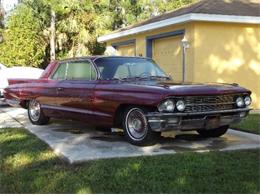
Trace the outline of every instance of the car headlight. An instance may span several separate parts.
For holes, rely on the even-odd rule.
[[[248,96],[247,95],[244,99],[244,102],[246,106],[249,106],[250,105],[252,101],[250,97]]]
[[[244,101],[242,97],[238,97],[236,100],[236,105],[239,107],[243,107],[244,105]]]
[[[167,100],[165,101],[158,106],[158,109],[160,112],[165,111],[170,112],[174,111],[175,105],[173,101],[171,100]]]
[[[184,111],[186,106],[183,100],[178,100],[176,104],[176,106],[177,110],[182,112],[183,111]]]

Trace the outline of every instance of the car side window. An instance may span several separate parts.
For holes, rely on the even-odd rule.
[[[71,62],[63,63],[66,65],[61,64],[55,73],[52,78],[55,79],[77,80],[92,80],[96,79],[96,71],[95,71],[93,66],[92,65],[89,61],[74,61],[76,62]],[[64,75],[63,77],[60,75]]]
[[[87,61],[81,61],[77,62],[70,62],[68,63],[68,67],[66,77],[66,79],[71,80],[94,80],[96,77],[96,73],[91,63]]]

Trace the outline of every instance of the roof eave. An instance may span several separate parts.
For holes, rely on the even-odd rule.
[[[98,42],[104,42],[123,37],[140,33],[157,29],[164,27],[170,26],[171,25],[184,23],[194,21],[202,21],[217,22],[238,23],[260,24],[260,17],[252,16],[246,16],[228,15],[210,14],[190,13],[191,14],[187,14],[167,19],[152,23],[136,27],[126,30],[109,34],[98,37]]]

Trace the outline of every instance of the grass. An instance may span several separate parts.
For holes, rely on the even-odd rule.
[[[34,136],[23,129],[0,129],[0,193],[260,193],[260,171],[259,162],[260,150],[246,150],[227,152],[187,153],[146,157],[123,158],[104,160],[97,160],[84,163],[77,165],[69,165],[58,158],[47,145]]]
[[[247,118],[240,122],[240,123],[232,125],[231,128],[239,130],[248,132],[253,133],[260,134],[260,114],[249,114]]]

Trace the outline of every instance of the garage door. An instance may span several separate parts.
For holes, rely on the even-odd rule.
[[[126,45],[119,46],[115,49],[117,50],[116,53],[117,55],[122,56],[135,56],[135,44],[130,44]]]
[[[181,81],[182,79],[182,53],[181,42],[182,36],[170,36],[172,37],[161,38],[153,40],[153,44],[152,55],[153,58],[167,74],[171,74],[171,75],[175,81]]]

